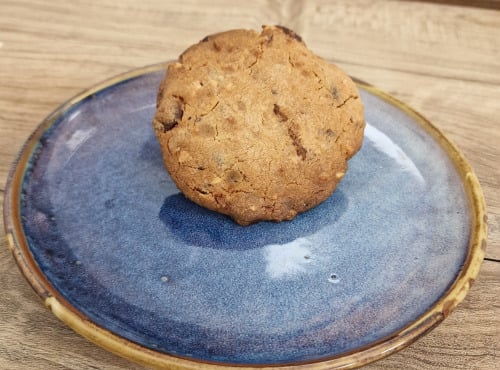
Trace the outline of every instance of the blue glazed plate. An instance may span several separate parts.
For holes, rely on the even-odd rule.
[[[117,77],[82,94],[60,108],[42,124],[27,143],[10,177],[5,204],[6,230],[9,244],[23,273],[54,313],[78,332],[106,348],[131,359],[155,367],[179,366],[187,368],[273,365],[314,367],[357,366],[384,356],[406,346],[441,321],[461,301],[478,270],[483,254],[482,245],[486,236],[483,199],[477,179],[457,149],[427,121],[392,98],[363,83],[359,83],[366,112],[367,126],[362,150],[349,162],[349,170],[337,190],[326,202],[288,222],[276,223],[263,222],[242,228],[228,218],[195,205],[178,192],[163,166],[160,150],[151,126],[158,84],[163,77],[165,65],[157,65]]]

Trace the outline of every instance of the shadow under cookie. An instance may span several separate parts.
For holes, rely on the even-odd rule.
[[[257,248],[272,244],[283,244],[288,243],[300,237],[305,237],[316,232],[339,219],[347,208],[348,200],[339,188],[325,202],[289,221],[278,222],[271,222],[265,221],[247,226],[240,226],[227,216],[199,206],[180,193],[168,196],[165,200],[159,212],[159,217],[173,236],[184,243],[205,248],[236,250],[244,250]]]

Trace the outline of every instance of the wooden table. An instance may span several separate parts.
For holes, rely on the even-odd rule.
[[[348,73],[371,83],[403,100],[427,117],[458,145],[473,166],[482,185],[488,209],[489,241],[485,260],[478,278],[466,299],[443,324],[405,350],[369,366],[368,368],[491,369],[500,367],[500,49],[500,9],[498,1],[479,1],[480,8],[435,3],[361,0],[349,1],[287,1],[257,0],[238,3],[228,0],[213,0],[199,4],[194,0],[174,1],[157,0],[151,1],[108,0],[86,1],[0,0],[0,192],[3,196],[8,171],[23,143],[41,120],[64,101],[90,85],[129,69],[176,58],[185,47],[210,33],[233,28],[258,28],[263,24],[282,24],[297,31],[314,51],[344,68]],[[6,246],[3,228],[0,232],[0,369],[137,369],[141,367],[111,354],[75,334],[48,311],[24,280]]]

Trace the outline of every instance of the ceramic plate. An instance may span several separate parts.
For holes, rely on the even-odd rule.
[[[333,195],[324,203],[289,222],[275,223],[263,222],[247,227],[238,226],[228,218],[195,205],[178,192],[164,168],[151,124],[158,85],[165,73],[165,64],[136,70],[106,82],[77,96],[48,117],[28,140],[10,176],[5,202],[5,223],[10,246],[24,275],[54,313],[78,332],[107,349],[131,359],[155,367],[179,366],[184,368],[245,366],[353,367],[372,361],[406,346],[440,322],[462,300],[479,269],[486,235],[483,198],[477,179],[459,151],[430,123],[391,97],[359,82],[366,113],[367,124],[363,148],[349,163],[349,171]]]

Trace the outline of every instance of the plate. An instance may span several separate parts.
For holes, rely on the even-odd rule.
[[[367,126],[362,150],[349,161],[349,171],[333,195],[322,204],[287,223],[263,222],[242,228],[228,218],[195,205],[178,192],[165,170],[151,124],[159,81],[164,77],[166,64],[145,67],[111,79],[73,98],[48,117],[27,141],[9,177],[4,206],[7,239],[16,260],[25,277],[55,315],[83,336],[115,353],[153,367],[207,368],[281,366],[300,366],[312,368],[353,367],[368,363],[405,347],[437,325],[463,299],[478,271],[483,257],[486,234],[484,202],[479,183],[461,153],[433,125],[397,100],[362,82],[358,82],[366,112]]]

